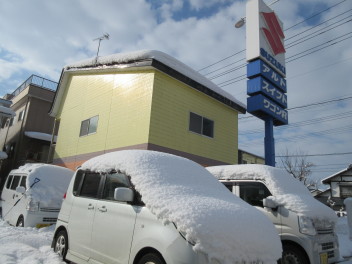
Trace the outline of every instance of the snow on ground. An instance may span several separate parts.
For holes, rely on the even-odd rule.
[[[10,226],[0,219],[0,264],[64,264],[56,255],[50,247],[54,230],[54,226],[40,229],[32,228],[23,228]],[[339,239],[341,256],[352,256],[352,241],[349,240],[347,221],[347,217],[342,217],[338,219],[337,226],[337,231]],[[348,260],[340,263],[348,264],[352,264],[352,260]]]
[[[64,262],[60,261],[59,257],[55,254],[51,248],[51,243],[54,230],[54,226],[39,229],[35,228],[23,228],[11,226],[6,223],[2,220],[0,220],[0,263],[5,264],[63,264]]]

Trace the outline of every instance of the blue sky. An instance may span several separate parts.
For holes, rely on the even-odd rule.
[[[245,28],[237,29],[232,25],[245,15],[245,0],[135,0],[131,1],[101,0],[65,0],[55,1],[33,0],[0,1],[0,96],[12,92],[33,73],[57,82],[63,67],[67,64],[95,56],[98,44],[94,39],[106,33],[110,33],[110,39],[101,41],[100,55],[144,49],[156,49],[167,53],[197,70],[201,69],[222,59],[226,59],[200,72],[241,101],[246,104],[246,87],[245,68],[238,67],[245,63],[245,52],[235,53],[245,49]],[[352,59],[351,17],[352,2],[348,0],[299,0],[293,1],[281,0],[271,6],[287,28],[300,23],[286,32],[288,100],[288,108],[296,108],[289,111],[289,126],[275,128],[276,154],[281,155],[288,149],[291,153],[322,154],[352,152],[351,134],[352,125],[352,81],[351,77]],[[239,127],[239,147],[260,156],[264,154],[263,140],[264,122],[248,115],[240,116]],[[317,165],[314,169],[314,177],[323,178],[348,166],[352,161],[352,155],[312,156],[307,160]],[[320,12],[310,20],[304,20]],[[288,49],[288,43],[296,44]]]

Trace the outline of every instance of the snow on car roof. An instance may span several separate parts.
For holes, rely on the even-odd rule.
[[[79,69],[77,68],[92,67],[98,64],[97,68],[105,67],[104,68],[114,67],[113,65],[119,64],[123,64],[150,59],[155,59],[161,62],[175,70],[179,72],[193,80],[205,86],[236,103],[242,107],[246,109],[246,106],[229,93],[222,89],[211,81],[190,67],[169,55],[163,52],[155,50],[141,50],[137,51],[122,53],[118,53],[110,55],[96,57],[73,63],[64,67],[64,70]]]
[[[169,154],[154,151],[140,150],[124,150],[105,154],[91,159],[82,164],[81,169],[102,173],[106,173],[112,170],[120,171],[129,175],[137,191],[142,195],[143,201],[153,214],[165,223],[174,222],[178,229],[186,233],[186,239],[195,242],[193,249],[207,254],[211,258],[219,259],[222,263],[247,262],[254,262],[260,260],[266,263],[272,263],[281,257],[281,244],[274,226],[264,215],[233,195],[207,171],[200,165],[187,159]]]
[[[38,163],[28,163],[15,170],[12,170],[10,174],[27,174],[26,185],[27,189],[33,185],[31,189],[30,195],[34,201],[39,201],[42,206],[51,206],[55,207],[60,208],[62,202],[63,196],[66,191],[74,172],[66,168],[58,166],[48,164]]]
[[[337,220],[336,215],[332,210],[325,205],[315,199],[304,185],[284,170],[269,166],[254,164],[244,164],[240,165],[228,165],[207,167],[207,170],[213,174],[218,180],[259,180],[264,182],[278,203],[299,214],[308,216],[314,219],[321,219],[319,220],[327,219],[335,222]]]

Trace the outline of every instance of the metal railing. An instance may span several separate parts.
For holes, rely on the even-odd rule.
[[[7,100],[10,100],[19,94],[28,86],[32,84],[33,85],[53,91],[55,91],[57,88],[58,83],[44,78],[36,75],[32,75],[24,82],[12,93],[8,96]]]

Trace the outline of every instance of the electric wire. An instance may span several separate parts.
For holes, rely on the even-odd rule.
[[[290,27],[283,30],[285,31],[289,30],[294,27],[306,21],[310,20],[310,19],[331,9],[346,1],[347,0],[344,0],[338,3],[313,15]],[[213,63],[198,70],[199,71],[205,70],[206,69],[219,63],[224,61],[241,53],[245,51],[247,49],[244,49],[228,56]],[[337,17],[351,10],[351,9],[342,13],[319,24],[320,25]],[[300,34],[298,34],[296,35],[289,38],[292,38],[296,36]],[[307,30],[304,31],[304,32],[300,32],[302,33],[306,32]],[[316,27],[315,25],[313,28]]]

